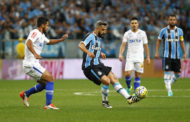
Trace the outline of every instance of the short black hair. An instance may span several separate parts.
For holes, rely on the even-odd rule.
[[[37,27],[39,27],[43,24],[46,24],[48,21],[49,20],[45,17],[39,17],[37,20]]]
[[[171,14],[167,17],[169,18],[170,17],[175,17],[176,19],[176,15],[175,14]]]
[[[130,21],[135,20],[139,21],[137,17],[135,17],[135,16],[131,18]]]
[[[99,20],[98,22],[97,20],[95,27],[101,27],[99,26],[103,25],[107,26],[108,25],[105,21]]]

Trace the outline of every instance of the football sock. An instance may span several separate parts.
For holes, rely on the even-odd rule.
[[[125,76],[126,84],[127,84],[127,88],[129,88],[130,90],[131,86],[131,77]]]
[[[46,87],[46,105],[48,105],[52,103],[53,96],[54,88],[54,82],[47,82]]]
[[[124,88],[123,88],[119,82],[116,82],[113,86],[116,91],[127,99],[130,97],[130,96]]]
[[[136,88],[140,86],[140,78],[138,77],[136,77],[134,81],[134,90],[135,92]]]
[[[164,72],[164,80],[166,88],[168,91],[169,92],[171,92],[171,85],[170,72]]]
[[[26,96],[28,97],[32,94],[42,91],[45,87],[39,83],[40,84],[37,84],[33,87],[26,91],[25,92]]]
[[[177,74],[173,75],[171,83],[172,85],[178,78],[179,80],[180,75],[181,74]]]
[[[109,86],[107,85],[102,85],[102,89],[101,87],[102,93],[102,101],[108,101],[108,100]]]

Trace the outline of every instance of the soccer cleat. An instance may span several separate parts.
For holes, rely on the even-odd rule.
[[[127,100],[128,104],[132,104],[136,102],[140,101],[140,98],[139,98],[135,96],[130,96]]]
[[[168,93],[169,98],[170,97],[173,96],[173,92],[171,91],[169,92]]]
[[[130,88],[126,88],[127,93],[130,94],[131,89],[132,91],[132,85]]]
[[[107,101],[102,101],[102,105],[106,108],[112,108],[112,106],[108,104],[110,103]]]
[[[51,104],[44,106],[44,109],[50,109],[59,110],[59,108],[55,107],[52,102]]]
[[[22,97],[23,102],[26,107],[29,107],[29,101],[28,103],[29,99],[29,96],[28,98],[23,90],[20,94],[21,99]]]

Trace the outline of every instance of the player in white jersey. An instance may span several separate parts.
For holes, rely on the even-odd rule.
[[[29,101],[28,103],[29,97],[29,96],[33,94],[41,91],[44,89],[46,89],[46,104],[44,108],[45,109],[59,109],[53,105],[52,101],[54,89],[54,80],[52,75],[43,67],[41,65],[38,60],[43,58],[40,55],[42,51],[44,43],[49,45],[61,42],[65,40],[68,36],[68,34],[66,34],[60,39],[56,39],[50,40],[47,38],[46,37],[44,33],[48,30],[49,22],[47,21],[49,20],[44,17],[39,17],[37,21],[37,29],[32,30],[29,35],[26,41],[25,46],[25,57],[23,61],[23,68],[25,73],[30,76],[36,80],[37,80],[38,84],[28,90],[21,92],[20,95],[22,99],[25,106],[29,107]]]
[[[134,92],[136,88],[140,86],[140,78],[144,70],[143,68],[144,56],[144,47],[145,49],[146,55],[146,59],[148,64],[150,63],[150,59],[149,52],[147,36],[145,32],[143,30],[139,29],[139,23],[138,18],[135,17],[131,18],[130,23],[131,29],[126,32],[125,33],[123,37],[123,41],[121,45],[120,50],[119,57],[120,61],[122,61],[124,60],[123,53],[125,49],[126,43],[128,46],[126,58],[125,72],[125,76],[127,87],[127,91],[130,95],[131,85],[131,76],[133,69],[135,72],[134,90]]]

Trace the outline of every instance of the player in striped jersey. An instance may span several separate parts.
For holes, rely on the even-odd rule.
[[[92,33],[87,34],[83,41],[81,43],[80,41],[79,48],[84,52],[83,55],[83,61],[82,68],[85,75],[88,79],[92,81],[96,84],[99,85],[103,84],[102,87],[102,105],[107,108],[112,108],[112,106],[110,106],[108,101],[109,85],[112,84],[112,85],[117,92],[126,98],[127,102],[130,104],[136,102],[138,102],[140,99],[134,96],[130,96],[126,91],[121,85],[119,82],[118,78],[115,75],[111,70],[111,67],[105,66],[100,60],[100,58],[106,59],[106,55],[105,54],[101,52],[101,38],[103,38],[107,31],[107,23],[106,23],[102,21],[97,21],[95,29]]]
[[[163,61],[164,78],[165,85],[168,91],[168,96],[173,96],[173,92],[172,91],[171,86],[180,76],[181,63],[180,60],[183,57],[185,60],[186,56],[185,47],[184,43],[183,34],[183,30],[180,28],[176,26],[177,20],[175,15],[170,15],[168,19],[168,23],[169,25],[161,30],[160,34],[159,34],[156,46],[156,50],[155,57],[158,58],[159,58],[159,48],[162,40],[163,42]],[[183,51],[183,56],[181,56],[180,53],[181,48]],[[171,73],[174,72],[174,74]]]

